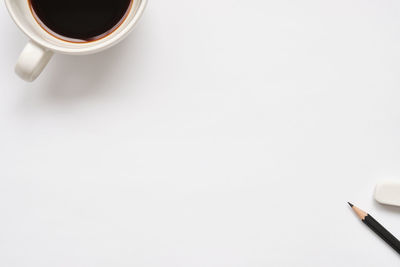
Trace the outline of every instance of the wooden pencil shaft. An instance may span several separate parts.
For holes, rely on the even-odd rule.
[[[378,222],[370,215],[367,215],[362,221],[372,230],[380,237],[398,253],[400,254],[400,241],[394,236]]]

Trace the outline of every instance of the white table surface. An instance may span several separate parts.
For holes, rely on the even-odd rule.
[[[304,0],[300,1],[222,0],[209,2],[151,0],[143,20],[129,38],[119,45],[101,54],[83,57],[56,55],[40,78],[33,85],[21,81],[13,74],[13,66],[27,39],[14,25],[3,4],[0,10],[0,78],[0,267],[92,267],[127,266],[153,267],[312,266],[399,266],[400,257],[356,218],[345,202],[352,201],[372,214],[396,235],[400,237],[400,209],[384,207],[373,202],[374,184],[387,178],[400,180],[400,2],[396,0]]]

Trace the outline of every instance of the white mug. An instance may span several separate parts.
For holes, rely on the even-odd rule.
[[[105,37],[96,41],[91,42],[75,43],[65,41],[55,37],[46,31],[39,25],[31,11],[30,5],[28,0],[5,0],[6,5],[9,12],[14,21],[23,32],[31,39],[25,47],[18,60],[15,69],[16,73],[23,79],[30,82],[35,80],[38,77],[49,61],[54,53],[59,53],[73,55],[86,55],[102,51],[116,44],[128,35],[140,18],[147,4],[147,0],[133,0],[133,5],[122,24],[114,31]]]

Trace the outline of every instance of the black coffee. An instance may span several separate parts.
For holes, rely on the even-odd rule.
[[[29,0],[33,12],[40,25],[51,33],[66,40],[78,42],[87,42],[99,39],[110,33],[117,28],[124,19],[129,10],[133,0]]]

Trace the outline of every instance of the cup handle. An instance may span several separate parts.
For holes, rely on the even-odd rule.
[[[40,74],[46,66],[50,60],[53,55],[53,52],[39,45],[30,40],[23,50],[19,58],[15,67],[15,72],[24,80],[28,82],[34,81]]]

